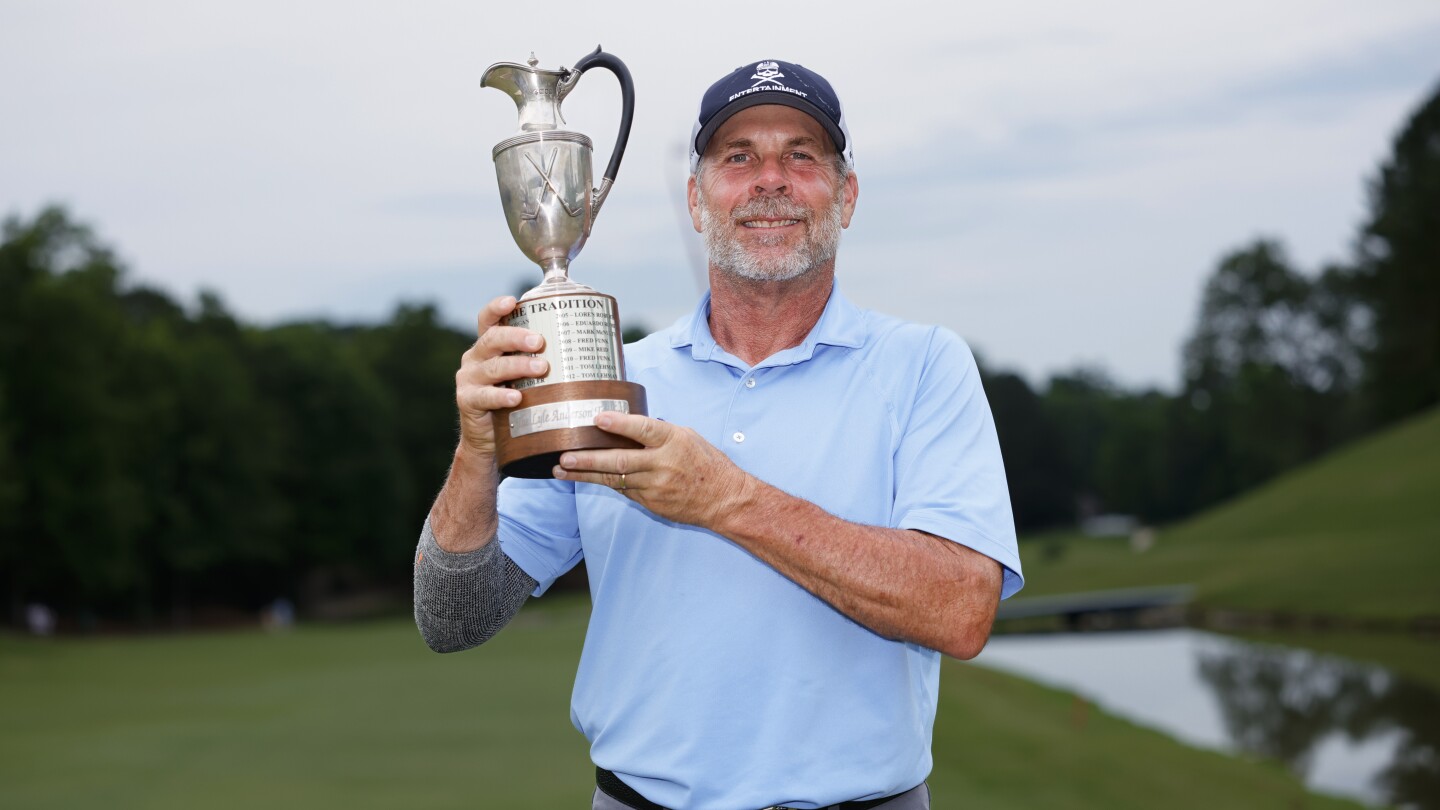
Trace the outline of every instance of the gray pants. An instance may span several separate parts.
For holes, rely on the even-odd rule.
[[[928,784],[923,784],[911,790],[896,796],[892,800],[881,805],[876,805],[875,810],[929,810],[930,804]],[[627,806],[609,796],[597,788],[592,798],[592,810],[630,810]]]

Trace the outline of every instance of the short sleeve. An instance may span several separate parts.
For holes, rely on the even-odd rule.
[[[556,579],[579,563],[583,556],[582,546],[579,532],[573,483],[550,480],[536,480],[509,478],[501,483],[498,494],[500,520],[499,539],[502,549],[521,569],[539,583],[532,595],[538,596],[544,593]]]
[[[1001,598],[1008,598],[1024,586],[1008,489],[996,430],[973,355],[963,340],[948,330],[936,327],[932,332],[913,405],[906,415],[895,460],[896,480],[895,526],[930,533],[966,546],[999,562],[1005,568]]]

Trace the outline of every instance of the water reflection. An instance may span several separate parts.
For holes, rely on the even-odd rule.
[[[1276,646],[1232,643],[1199,652],[1198,664],[1201,677],[1214,689],[1231,742],[1240,750],[1277,759],[1305,778],[1312,775],[1315,757],[1329,737],[1339,734],[1354,744],[1381,739],[1394,749],[1387,761],[1371,778],[1371,794],[1397,806],[1440,807],[1440,694],[1395,677],[1383,669]]]
[[[1204,631],[1176,630],[996,637],[977,661],[1084,695],[1111,712],[1159,729],[1192,744],[1272,758],[1286,764],[1314,789],[1347,795],[1368,802],[1420,808],[1440,808],[1440,692],[1397,677],[1385,669],[1287,647],[1246,642]]]

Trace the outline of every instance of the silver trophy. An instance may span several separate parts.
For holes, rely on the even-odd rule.
[[[633,113],[633,84],[628,70],[619,59],[598,49],[567,69],[541,70],[533,54],[526,65],[502,61],[487,68],[480,86],[497,88],[515,100],[519,115],[519,133],[498,143],[493,150],[501,200],[511,233],[521,250],[544,271],[543,283],[525,293],[506,323],[539,332],[545,339],[544,351],[534,354],[549,361],[549,372],[544,378],[526,378],[510,384],[523,393],[519,406],[496,412],[497,460],[503,474],[527,478],[548,478],[561,453],[570,450],[639,446],[593,426],[594,417],[603,410],[646,414],[645,392],[641,386],[625,381],[618,312],[615,299],[569,279],[569,265],[583,247],[617,173],[628,139]],[[585,71],[596,66],[614,72],[622,89],[622,116],[615,146],[599,188],[592,189],[592,144],[588,136],[565,129],[560,106]]]

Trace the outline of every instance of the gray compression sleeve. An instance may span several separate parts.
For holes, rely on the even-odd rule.
[[[478,646],[491,638],[513,618],[538,583],[521,569],[500,547],[495,538],[478,550],[458,554],[445,551],[437,545],[427,517],[416,554],[414,574],[414,609],[417,626],[429,647],[438,652],[454,652]]]

